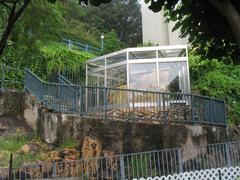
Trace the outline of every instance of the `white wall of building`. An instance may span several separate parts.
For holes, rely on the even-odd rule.
[[[142,24],[143,32],[142,30],[143,38],[143,43],[145,42],[149,42],[160,45],[173,45],[188,44],[188,42],[187,38],[179,38],[180,31],[178,30],[172,32],[172,28],[174,27],[174,22],[166,23],[166,19],[165,19],[163,11],[161,11],[157,13],[155,13],[148,9],[148,5],[143,1],[141,2],[142,6]]]

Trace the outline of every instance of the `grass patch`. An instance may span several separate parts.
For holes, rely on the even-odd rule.
[[[28,134],[14,133],[16,134],[11,134],[7,136],[1,137],[0,138],[0,167],[8,167],[9,165],[10,154],[13,154],[13,167],[16,168],[20,167],[25,163],[31,162],[35,162],[47,160],[49,151],[59,150],[60,151],[66,148],[72,149],[77,147],[78,146],[77,141],[72,139],[68,139],[53,148],[53,147],[41,142],[40,137],[35,133]],[[30,143],[31,142],[35,142],[41,145],[39,151],[35,152],[23,153],[22,148],[23,146]]]
[[[31,153],[25,154],[21,152],[21,148],[26,144],[27,144],[32,141],[39,142],[40,142],[40,138],[38,137],[36,133],[25,134],[17,133],[19,132],[16,133],[7,135],[7,136],[0,137],[0,167],[7,167],[9,164],[10,154],[13,154],[13,167],[17,167],[21,166],[24,162],[40,160],[42,160],[41,155],[39,154],[35,154]]]
[[[77,141],[72,139],[65,139],[67,140],[63,140],[65,141],[61,143],[58,147],[60,149],[69,148],[70,149],[78,147],[77,146]]]
[[[14,153],[25,144],[27,144],[30,140],[31,142],[31,137],[27,136],[28,135],[23,135],[19,134],[15,133],[17,134],[13,134],[3,137],[0,138],[0,150],[3,151],[9,151],[10,153]]]

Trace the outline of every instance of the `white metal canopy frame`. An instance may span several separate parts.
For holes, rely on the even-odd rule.
[[[173,92],[190,93],[190,82],[189,73],[188,54],[187,45],[176,45],[174,46],[161,46],[149,47],[129,48],[125,49],[92,59],[88,60],[86,64],[86,85],[88,86],[109,87],[131,89],[147,90],[151,90],[165,92]]]

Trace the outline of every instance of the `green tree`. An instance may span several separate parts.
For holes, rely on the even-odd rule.
[[[0,55],[2,54],[5,47],[8,39],[10,35],[15,24],[19,18],[23,13],[31,1],[32,0],[0,0],[0,8],[7,12],[6,19],[6,24],[2,33],[0,41]]]
[[[37,0],[32,3],[31,2],[31,0],[0,0],[0,9],[1,7],[0,13],[1,17],[0,22],[1,33],[0,46],[0,56],[1,56],[6,45],[10,35],[13,31],[15,26],[19,19],[27,9],[27,6],[28,8],[30,4],[32,4],[32,8],[30,10],[29,16],[24,18],[24,19],[28,21],[28,22],[24,24],[27,25],[28,24],[32,26],[28,28],[28,32],[30,35],[33,30],[37,30],[37,29],[33,27],[38,23],[39,23],[39,19],[44,19],[41,17],[45,16],[44,22],[55,21],[57,16],[58,16],[56,12],[53,16],[53,14],[49,14],[49,3],[45,3],[48,1],[49,2],[55,2],[55,0]],[[51,29],[51,26],[47,28],[43,28],[46,29],[44,30]],[[45,34],[42,32],[37,35],[43,34]],[[54,30],[53,31],[57,31],[57,28]],[[25,27],[21,27],[22,29]],[[40,10],[42,11],[37,11]]]
[[[208,60],[210,59],[204,59],[198,55],[193,54],[195,53],[190,53],[189,59],[190,61],[191,88],[194,93],[200,94],[224,100],[226,102],[228,122],[231,122],[239,125],[240,121],[240,84],[239,80],[240,76],[240,65],[236,65],[230,64],[227,65],[223,63],[225,59],[218,60],[216,59]]]
[[[102,31],[109,31],[113,30],[117,33],[119,40],[123,42],[129,46],[136,46],[137,44],[142,42],[142,31],[141,12],[141,8],[138,0],[124,0],[120,1],[118,0],[114,0],[108,4],[105,4],[98,7],[88,6],[81,9],[86,12],[81,18],[81,20],[88,23],[93,26]]]

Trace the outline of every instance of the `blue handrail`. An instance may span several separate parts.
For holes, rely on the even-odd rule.
[[[81,43],[76,41],[70,40],[72,39],[67,39],[63,38],[62,40],[64,44],[66,44],[69,48],[73,48],[74,47],[83,51],[89,52],[92,53],[98,53],[102,51],[102,49],[92,46],[88,44]]]
[[[181,123],[200,124],[221,125],[226,126],[225,104],[223,101],[191,94],[171,93],[167,93],[135,90],[129,89],[118,89],[114,88],[81,86],[74,85],[64,77],[60,77],[59,83],[51,83],[43,81],[32,72],[26,68],[25,79],[25,89],[29,91],[50,109],[58,112],[79,114],[85,116],[99,117],[111,119],[132,120],[150,120],[159,121],[162,123],[168,123],[172,122]]]

